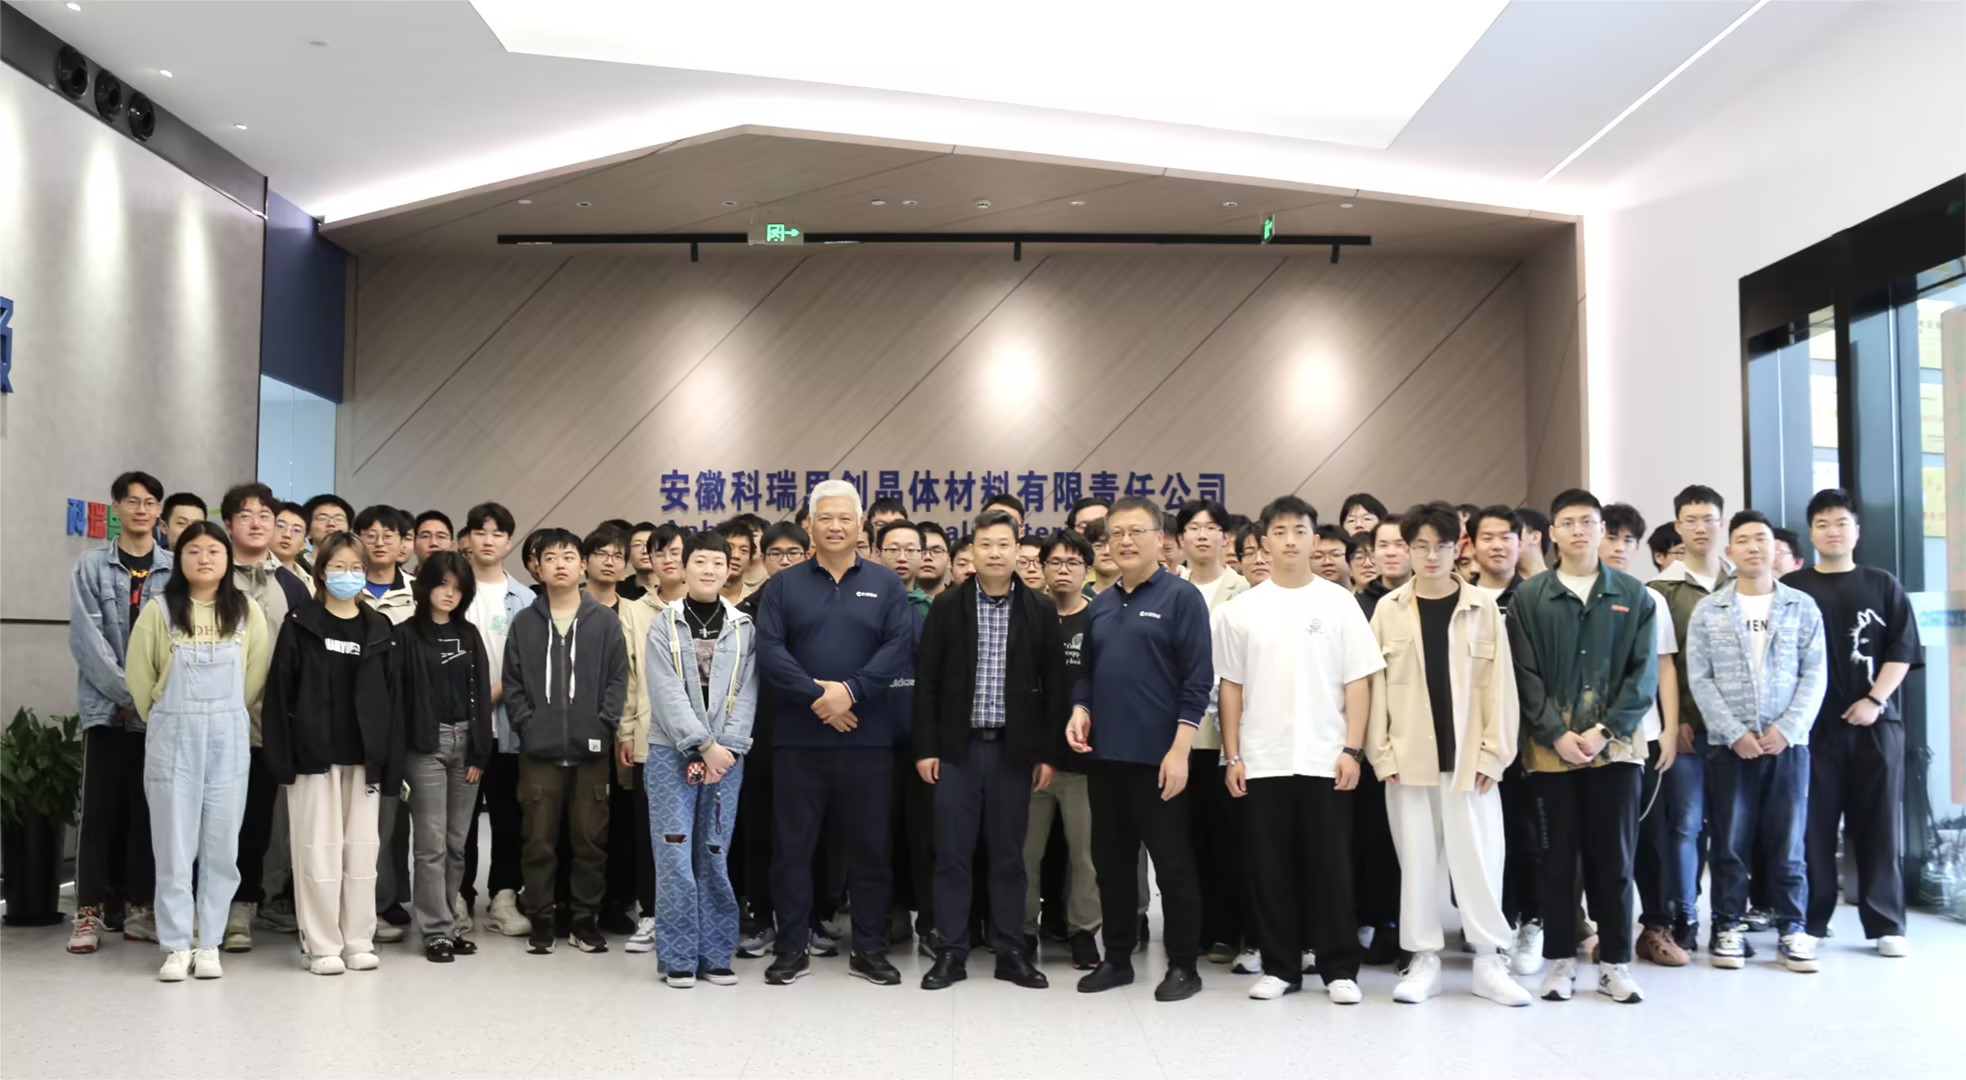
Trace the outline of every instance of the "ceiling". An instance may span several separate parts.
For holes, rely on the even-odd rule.
[[[740,204],[795,196],[848,203],[885,168],[917,168],[905,178],[946,202],[985,184],[1019,191],[1017,213],[1035,220],[1055,198],[1106,189],[1095,215],[1137,200],[1218,194],[1193,174],[1267,178],[1256,183],[1390,193],[1554,212],[1582,209],[1592,186],[1609,182],[1808,41],[1865,7],[1856,0],[1779,0],[1762,9],[1551,183],[1541,177],[1752,6],[1751,0],[1513,0],[1383,149],[1328,141],[1332,105],[1276,91],[1278,71],[1305,70],[1358,43],[1255,26],[1235,67],[1210,82],[1220,88],[1182,123],[1072,111],[1040,86],[1020,101],[985,101],[731,73],[509,52],[473,6],[461,0],[245,3],[216,0],[82,0],[76,12],[53,0],[31,0],[19,8],[268,176],[276,192],[332,222],[549,172],[570,173],[672,147],[642,167],[675,179],[674,169],[700,155],[709,168],[740,168],[715,157],[745,150],[674,156],[691,137],[759,126],[862,137],[882,144],[866,154],[816,151],[818,174],[755,159]],[[1158,29],[1171,82],[1188,77],[1185,28]],[[1006,167],[1003,152],[1135,165],[1072,165],[1069,172]],[[731,32],[760,48],[799,48],[747,13]],[[963,33],[932,42],[938,56],[959,54]],[[1279,128],[1327,132],[1327,140],[1276,135]],[[980,60],[1016,71],[1022,55]],[[665,205],[650,221],[694,212]],[[896,143],[928,147],[910,160]],[[1169,214],[1198,212],[1186,201]]]

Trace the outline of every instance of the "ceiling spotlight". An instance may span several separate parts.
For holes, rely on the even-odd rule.
[[[154,106],[146,96],[140,93],[131,95],[127,108],[127,126],[133,138],[140,142],[147,141],[156,131],[156,114]]]
[[[988,211],[993,205],[989,199],[977,199],[974,204],[975,208],[980,211]]]
[[[331,42],[327,40],[315,39],[308,42],[309,46],[320,48],[325,48],[330,46]]]
[[[919,205],[919,200],[913,199],[906,199],[901,202],[904,207],[914,207]]]
[[[1074,200],[1071,200],[1069,204],[1072,207],[1083,207],[1086,205],[1086,201],[1082,199],[1078,199]]]
[[[735,200],[722,200],[721,205],[725,208],[735,208],[740,204]]]
[[[1238,208],[1239,204],[1237,201],[1231,200],[1222,202],[1221,206],[1226,209],[1233,209]]]
[[[80,4],[73,2],[68,2],[63,6],[72,11],[79,12],[82,10]]]
[[[887,200],[878,198],[870,201],[870,205],[876,207],[883,207],[887,205]]]
[[[232,125],[235,129],[243,131],[248,130],[248,125],[241,123],[235,123]]]
[[[593,204],[591,201],[581,200],[574,204],[579,208],[591,208]]]
[[[521,198],[517,200],[517,205],[532,205],[533,200],[529,198]]]
[[[1341,209],[1350,209],[1354,208],[1355,204],[1351,202],[1344,202],[1339,204]]]
[[[159,69],[159,74],[165,78],[174,78],[173,73],[167,69]]]
[[[80,52],[69,46],[63,46],[58,52],[56,66],[56,85],[64,95],[73,100],[80,101],[89,89],[90,79],[87,60]]]
[[[94,84],[94,104],[99,115],[105,120],[113,123],[121,118],[126,106],[126,99],[123,85],[118,77],[107,71],[98,71]]]

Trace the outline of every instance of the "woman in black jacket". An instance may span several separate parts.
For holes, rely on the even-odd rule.
[[[462,556],[452,552],[437,552],[424,561],[413,583],[417,612],[396,630],[404,677],[406,716],[406,772],[409,785],[416,920],[423,936],[426,960],[443,963],[478,951],[474,942],[457,934],[454,902],[464,879],[466,842],[478,796],[478,785],[493,748],[491,667],[481,635],[465,618],[475,591],[474,577]]]
[[[297,921],[309,971],[323,976],[379,967],[373,948],[379,799],[398,796],[403,758],[403,681],[394,629],[386,618],[356,601],[365,581],[360,541],[346,532],[331,534],[316,549],[314,564],[318,601],[293,614],[282,626],[264,696],[263,753],[269,771],[287,790]]]

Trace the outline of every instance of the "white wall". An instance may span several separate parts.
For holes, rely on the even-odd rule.
[[[27,704],[45,715],[75,711],[74,667],[65,648],[68,572],[81,552],[100,542],[64,536],[66,498],[108,502],[110,482],[118,472],[138,467],[215,503],[226,486],[254,475],[263,227],[261,220],[9,67],[0,69],[0,291],[17,302],[13,322],[14,394],[0,397],[0,616],[0,715]]]
[[[1745,494],[1738,281],[1745,276],[1966,171],[1966,5],[1955,3],[1882,3],[1869,6],[1716,111],[1705,123],[1628,173],[1585,220],[1590,484],[1599,495],[1635,503],[1653,523],[1669,519],[1671,495],[1690,482],[1709,483],[1735,503]]]

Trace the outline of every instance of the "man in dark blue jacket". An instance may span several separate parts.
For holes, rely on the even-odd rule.
[[[1202,986],[1194,964],[1200,952],[1199,891],[1187,824],[1186,789],[1190,748],[1209,703],[1213,672],[1209,615],[1200,592],[1158,566],[1163,529],[1162,512],[1148,500],[1129,497],[1116,501],[1106,519],[1109,549],[1121,572],[1119,581],[1092,601],[1086,631],[1085,664],[1066,738],[1073,750],[1094,758],[1087,778],[1093,822],[1093,852],[1101,896],[1107,961],[1077,984],[1080,992],[1097,992],[1132,983],[1138,885],[1135,874],[1137,852],[1144,841],[1162,887],[1168,972],[1155,991],[1156,1000],[1173,1001],[1193,996]]]
[[[776,956],[766,973],[767,983],[784,986],[807,974],[813,858],[821,824],[830,814],[843,830],[853,915],[851,973],[880,985],[899,985],[900,974],[885,958],[892,873],[889,848],[895,718],[884,701],[896,678],[912,678],[915,618],[903,585],[890,569],[856,556],[863,514],[857,490],[841,480],[817,484],[810,496],[814,558],[767,579],[759,607],[759,661],[767,684],[776,691],[772,894],[780,929]]]

